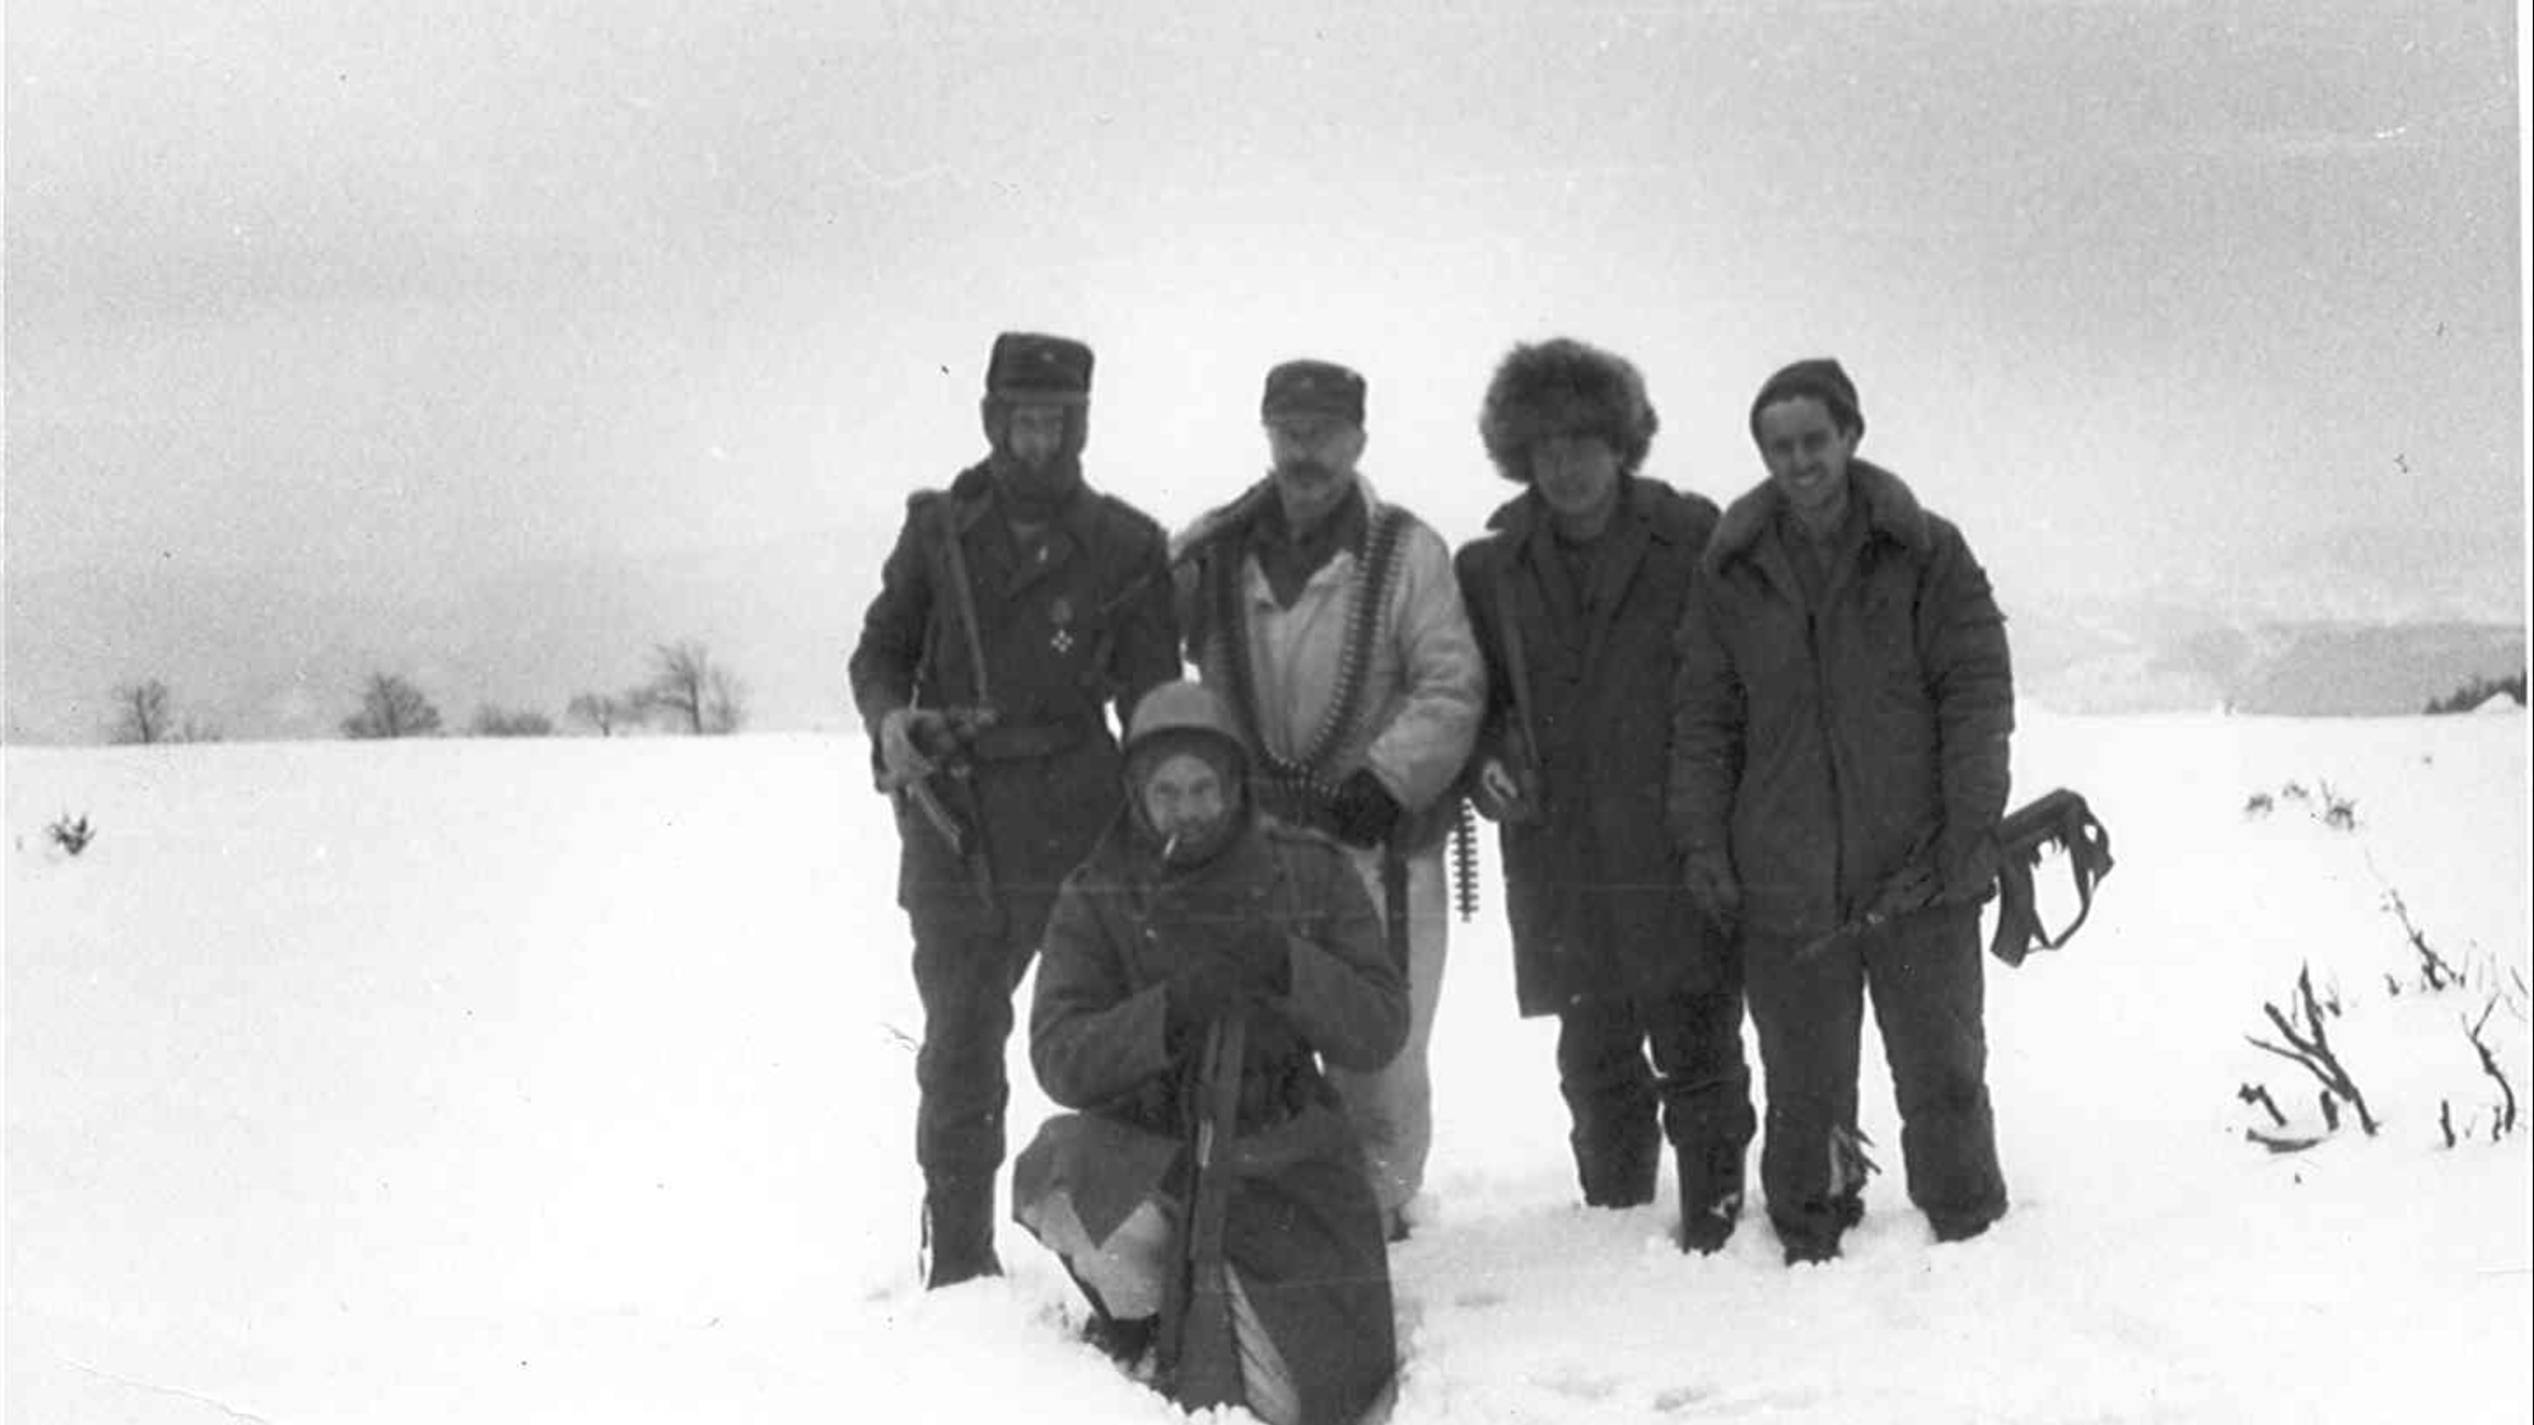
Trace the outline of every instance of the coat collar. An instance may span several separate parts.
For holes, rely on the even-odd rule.
[[[981,462],[962,471],[950,484],[951,518],[955,528],[963,537],[996,506],[996,488],[989,463]],[[1050,525],[1050,534],[1060,531],[1069,536],[1074,546],[1091,545],[1100,498],[1086,482],[1057,511]]]
[[[1869,461],[1850,461],[1851,497],[1860,502],[1866,514],[1868,538],[1885,537],[1914,551],[1923,551],[1932,545],[1929,517],[1907,485],[1897,476]],[[1748,558],[1775,524],[1783,500],[1774,485],[1764,482],[1735,500],[1722,516],[1704,557],[1705,568],[1712,573],[1739,559]]]

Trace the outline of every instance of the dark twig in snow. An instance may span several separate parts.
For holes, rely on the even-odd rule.
[[[2479,1018],[2466,1026],[2467,1037],[2478,1057],[2484,1071],[2499,1087],[2501,1101],[2493,1121],[2492,1138],[2494,1142],[2514,1130],[2517,1124],[2518,1109],[2514,1092],[2482,1033],[2497,1003],[2495,998]]]
[[[2274,1127],[2286,1128],[2288,1121],[2265,1086],[2246,1082],[2239,1087],[2238,1099],[2249,1105],[2257,1105],[2266,1111]]]
[[[2295,1007],[2305,1026],[2301,1033],[2296,1021],[2273,1004],[2264,1002],[2264,1012],[2291,1048],[2254,1036],[2245,1036],[2252,1045],[2305,1067],[2326,1089],[2323,1111],[2336,1128],[2336,1106],[2330,1101],[2333,1094],[2351,1104],[2365,1133],[2373,1137],[2379,1128],[2354,1082],[2329,1044],[2323,1014],[2312,987],[2310,966],[2302,966],[2297,981],[2298,998]]]

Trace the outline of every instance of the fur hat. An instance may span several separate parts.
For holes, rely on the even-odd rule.
[[[1632,475],[1643,463],[1659,423],[1638,370],[1626,359],[1572,339],[1560,338],[1540,343],[1518,345],[1501,361],[1486,391],[1479,422],[1483,444],[1501,476],[1522,484],[1531,481],[1530,447],[1541,438],[1557,435],[1591,435],[1603,439],[1618,456],[1621,475]]]
[[[1769,404],[1789,399],[1808,397],[1821,401],[1837,426],[1861,436],[1865,428],[1856,388],[1837,360],[1830,357],[1802,359],[1783,367],[1765,381],[1750,407],[1749,424],[1756,439],[1760,412]]]

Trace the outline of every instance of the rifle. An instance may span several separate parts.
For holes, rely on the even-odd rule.
[[[1542,749],[1535,717],[1526,653],[1509,577],[1500,572],[1494,587],[1498,626],[1509,671],[1512,695],[1523,745],[1524,767],[1509,769],[1521,793],[1523,814],[1516,821],[1536,821],[1542,812],[1538,802],[1543,793],[1540,772]]]
[[[1245,1402],[1223,1246],[1231,1176],[1218,1158],[1236,1134],[1246,1022],[1237,1013],[1208,1027],[1197,1083],[1204,1099],[1193,1129],[1189,1217],[1164,1310],[1163,1348],[1174,1400],[1187,1410]]]
[[[943,498],[934,505],[948,590],[963,635],[970,666],[974,706],[948,709],[954,735],[962,744],[996,720],[988,689],[988,671],[970,577],[949,499]],[[984,844],[976,832],[944,803],[929,773],[894,789],[913,806],[958,860],[968,868],[980,906],[991,911],[995,904],[994,877]],[[953,769],[953,776],[964,776],[965,766]],[[971,788],[970,803],[982,814]]]
[[[2108,833],[2081,794],[2060,787],[2006,814],[1995,832],[1998,854],[1996,887],[2001,909],[1988,951],[2008,966],[2020,966],[2034,948],[2058,949],[2071,939],[2089,916],[2094,889],[2114,867]],[[2033,873],[2045,848],[2055,844],[2066,853],[2081,905],[2074,920],[2054,937],[2041,925],[2035,904]],[[1878,905],[1798,949],[1795,957],[1802,961],[1937,903],[1940,889],[1930,877],[1922,893],[1896,905]]]

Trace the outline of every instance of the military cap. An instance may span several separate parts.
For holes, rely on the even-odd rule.
[[[1273,421],[1281,417],[1335,417],[1361,425],[1365,411],[1365,378],[1344,366],[1321,360],[1301,359],[1281,363],[1267,374],[1261,400],[1261,420]]]
[[[991,397],[1036,403],[1077,404],[1087,401],[1093,366],[1093,353],[1087,345],[1069,338],[1028,332],[1006,332],[996,337],[986,375],[986,394]]]

